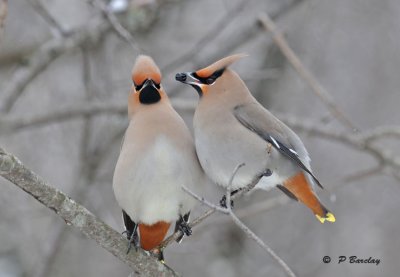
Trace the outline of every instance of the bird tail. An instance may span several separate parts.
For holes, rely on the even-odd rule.
[[[154,224],[150,225],[143,224],[139,224],[140,240],[141,247],[145,250],[149,251],[159,245],[163,240],[171,224],[163,221],[159,221]]]
[[[326,221],[335,222],[335,216],[327,209],[321,203],[312,188],[303,172],[300,172],[295,175],[291,177],[284,181],[281,190],[287,191],[285,192],[291,195],[291,197],[296,199],[301,202],[313,211],[318,220],[322,223]]]

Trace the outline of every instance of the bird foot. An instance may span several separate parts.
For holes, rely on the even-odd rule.
[[[267,177],[271,176],[273,172],[269,169],[266,169],[264,173],[263,172],[262,176]]]
[[[192,235],[192,229],[189,225],[188,222],[187,222],[183,220],[179,222],[178,228],[184,235],[188,236]]]
[[[220,206],[224,208],[227,208],[227,204],[226,202],[227,198],[226,200],[226,195],[223,195],[223,196],[220,201]],[[232,209],[234,206],[234,202],[233,200],[229,201],[231,202],[230,205]]]

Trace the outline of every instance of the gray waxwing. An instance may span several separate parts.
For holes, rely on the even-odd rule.
[[[322,205],[314,191],[316,185],[323,187],[312,172],[308,152],[299,137],[287,126],[261,105],[252,95],[237,73],[227,67],[245,55],[239,54],[224,58],[207,67],[194,72],[176,73],[176,80],[194,87],[199,94],[200,98],[193,120],[195,142],[197,154],[203,169],[210,179],[223,187],[227,187],[233,171],[239,164],[245,164],[237,173],[231,184],[231,190],[238,190],[261,178],[255,187],[268,190],[273,187],[277,187],[290,197],[299,201],[311,209],[321,223],[326,221],[335,222],[335,216]]]
[[[113,177],[113,188],[116,199],[123,212],[123,217],[128,239],[136,245],[140,242],[140,246],[145,250],[150,250],[157,247],[165,237],[172,222],[176,222],[175,228],[182,230],[185,235],[190,235],[191,231],[188,224],[190,210],[195,205],[195,200],[182,190],[182,185],[192,188],[202,184],[205,175],[202,170],[196,154],[193,140],[189,130],[182,119],[173,108],[161,84],[161,74],[159,69],[150,57],[141,55],[137,57],[132,72],[132,79],[133,83],[128,99],[128,113],[130,121],[126,131]]]

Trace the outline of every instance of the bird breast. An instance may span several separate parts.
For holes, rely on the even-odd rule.
[[[180,186],[186,183],[190,177],[185,169],[185,165],[189,162],[180,153],[180,152],[165,136],[160,135],[148,149],[144,150],[133,144],[124,147],[117,164],[115,173],[113,186],[116,197],[120,205],[134,221],[142,222],[149,225],[162,220],[163,221],[169,222],[177,219],[180,207],[184,197]]]

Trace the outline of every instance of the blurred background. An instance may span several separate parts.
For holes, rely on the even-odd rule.
[[[190,127],[198,96],[193,89],[174,81],[175,72],[197,69],[229,54],[244,52],[250,56],[233,65],[259,101],[296,130],[310,152],[314,171],[326,188],[317,192],[336,217],[336,224],[320,224],[307,208],[289,199],[278,190],[254,193],[235,202],[235,210],[238,216],[285,260],[298,276],[399,276],[400,234],[399,212],[400,202],[400,110],[400,3],[396,0],[203,0],[154,0],[108,1],[14,0],[8,2],[8,11],[0,35],[0,145],[21,159],[25,164],[52,184],[69,195],[117,230],[123,230],[120,212],[112,191],[112,177],[123,133],[128,123],[126,112],[127,96],[131,85],[130,70],[138,53],[150,54],[163,71],[163,84],[178,111]],[[33,276],[38,277],[61,276],[128,276],[131,270],[116,258],[63,222],[58,216],[11,183],[0,178],[0,277]],[[193,230],[193,235],[179,245],[173,244],[165,250],[167,264],[185,276],[286,276],[278,264],[224,215],[214,215]],[[260,25],[259,15],[266,12],[276,23],[277,27],[304,65],[329,94],[333,104],[330,109],[293,68],[272,39],[272,35]],[[380,260],[380,264],[338,264],[338,256],[354,256],[365,259],[371,257]],[[211,185],[198,191],[216,204],[224,192]],[[321,261],[326,254],[332,258],[331,263],[326,264]],[[0,20],[7,1],[1,0]],[[199,206],[193,214],[198,215],[207,208]],[[335,116],[331,109],[341,112],[342,117]]]

